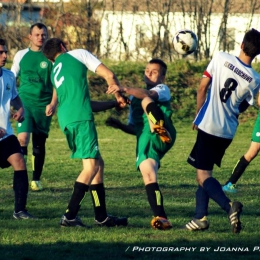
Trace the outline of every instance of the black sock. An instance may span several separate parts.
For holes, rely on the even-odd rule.
[[[95,220],[99,221],[100,222],[104,221],[107,217],[106,205],[105,200],[105,192],[104,185],[105,184],[102,183],[98,184],[90,185],[90,191],[94,209],[95,215]]]
[[[44,163],[45,159],[45,146],[43,146],[39,149],[40,148],[33,148],[32,164],[33,166],[33,180],[35,181],[39,181],[41,176]]]
[[[80,208],[80,206],[85,196],[85,192],[89,191],[88,190],[89,186],[83,183],[77,182],[75,182],[73,192],[69,203],[65,214],[66,218],[70,220],[75,219]]]
[[[224,210],[228,213],[230,209],[230,201],[228,197],[224,193],[220,184],[215,178],[211,177],[209,178],[207,178],[203,183],[203,187],[206,192],[207,192],[208,196],[212,199]]]
[[[155,102],[152,102],[148,104],[146,108],[146,111],[149,118],[152,122],[153,124],[157,124],[163,126],[164,124],[164,115],[162,111],[157,105]]]
[[[208,215],[208,209],[209,197],[207,193],[204,189],[204,188],[199,185],[195,195],[196,199],[196,203],[195,216],[193,216],[197,219],[200,219]]]
[[[21,150],[25,160],[27,162],[28,151],[28,147],[26,146],[21,146]]]
[[[230,182],[233,184],[235,184],[244,172],[247,167],[249,164],[249,163],[245,158],[243,155],[237,163],[234,169],[233,170],[232,174],[229,179],[226,183],[226,184]]]
[[[19,171],[14,171],[13,184],[13,188],[15,196],[15,202],[14,206],[15,208],[14,210],[17,214],[20,210],[21,211],[25,210],[26,206],[28,189],[28,177],[27,170],[21,170]]]
[[[151,208],[153,212],[154,216],[158,216],[162,217],[167,218],[166,214],[164,210],[163,201],[163,197],[159,188],[159,187],[158,183],[152,183],[145,186],[149,204],[150,204]]]

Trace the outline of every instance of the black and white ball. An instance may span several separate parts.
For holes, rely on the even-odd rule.
[[[192,53],[196,50],[198,42],[196,34],[192,31],[187,29],[183,29],[178,31],[173,38],[173,45],[176,52],[182,55],[188,55]]]

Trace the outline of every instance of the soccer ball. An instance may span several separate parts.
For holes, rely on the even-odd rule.
[[[190,30],[184,29],[178,31],[173,38],[173,44],[175,51],[182,55],[187,55],[192,53],[196,50],[197,46],[197,38],[196,34],[192,31]]]

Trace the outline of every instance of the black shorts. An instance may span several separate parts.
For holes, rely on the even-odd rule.
[[[232,141],[232,139],[229,139],[223,138],[208,134],[200,130],[198,130],[196,142],[188,158],[187,162],[191,165],[197,169],[205,170],[209,170],[209,171],[213,170],[214,164],[216,164],[219,168],[221,165],[221,161],[225,153],[225,150],[228,148]]]
[[[21,147],[17,138],[15,135],[11,135],[1,141],[0,142],[0,167],[2,168],[6,168],[10,166],[10,163],[6,160],[13,154],[18,153],[22,153]]]

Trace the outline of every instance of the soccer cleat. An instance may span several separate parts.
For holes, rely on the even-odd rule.
[[[235,188],[235,184],[233,184],[230,182],[227,183],[227,184],[222,187],[222,189],[224,192],[231,193],[237,193],[237,189]]]
[[[69,220],[67,219],[65,215],[64,214],[61,218],[60,222],[60,226],[63,227],[86,227],[82,222],[80,218],[77,215],[75,219]]]
[[[170,134],[166,129],[166,128],[160,125],[153,125],[154,132],[159,135],[161,140],[163,141],[161,142],[167,143],[171,143],[172,139]]]
[[[206,216],[202,217],[204,218],[198,219],[194,218],[190,221],[184,226],[184,229],[192,231],[201,231],[205,230],[209,228],[209,223]]]
[[[230,223],[232,228],[232,232],[235,233],[239,233],[241,230],[242,229],[240,219],[240,215],[242,211],[243,206],[242,203],[238,202],[232,202],[230,203],[231,207],[228,215]]]
[[[158,217],[154,217],[151,221],[151,225],[153,229],[164,230],[168,230],[172,228],[172,225],[168,219],[162,217],[156,216]]]
[[[34,191],[42,191],[43,189],[41,182],[42,181],[32,181],[31,184],[31,190]]]
[[[108,215],[106,219],[104,221],[100,222],[96,220],[95,219],[95,224],[97,224],[99,226],[105,226],[109,227],[120,226],[127,226],[128,222],[128,219],[125,217],[123,217],[121,218],[109,215]]]
[[[37,219],[37,218],[33,216],[29,213],[28,214],[27,210],[23,210],[25,211],[19,211],[18,213],[14,212],[13,215],[14,218],[17,219]]]

